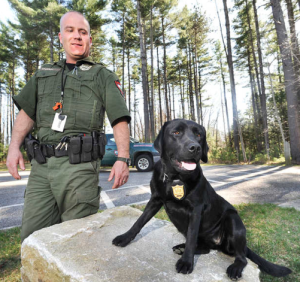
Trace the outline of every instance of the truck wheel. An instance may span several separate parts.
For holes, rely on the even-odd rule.
[[[135,165],[138,171],[143,172],[147,172],[152,170],[153,166],[153,161],[151,157],[147,155],[140,155],[136,160]]]

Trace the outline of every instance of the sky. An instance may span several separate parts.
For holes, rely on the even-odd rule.
[[[200,1],[196,0],[178,0],[178,10],[182,9],[186,4],[190,10],[196,5],[200,6],[202,11],[204,11],[209,19],[211,29],[214,31],[209,34],[212,41],[215,40],[220,39],[220,33],[218,20],[216,10],[215,1],[213,0]],[[210,105],[214,105],[212,119],[216,118],[217,112],[219,112],[219,119],[218,128],[223,131],[223,125],[221,121],[222,120],[220,108],[221,108],[221,85],[213,81],[209,81],[205,88],[205,95],[211,97]],[[238,109],[242,114],[246,109],[250,100],[250,88],[247,86],[249,81],[244,79],[243,74],[236,72],[236,83],[237,101]],[[15,22],[16,18],[14,11],[10,7],[7,0],[1,0],[2,4],[1,5],[2,14],[1,12],[1,21],[5,22],[9,19]],[[224,22],[224,15],[222,1],[217,0],[219,12],[222,21]],[[229,108],[229,114],[231,111],[231,100],[230,89],[228,89],[227,94],[227,100]],[[259,16],[267,17],[268,15],[262,6],[258,10]],[[228,0],[228,4],[229,8],[233,5],[233,0]],[[263,3],[262,0],[258,0],[258,7]],[[234,16],[231,12],[230,17],[231,22]],[[223,34],[226,34],[225,28],[223,23]],[[139,112],[143,112],[142,107],[142,103],[140,103],[141,111]],[[208,119],[208,113],[206,119],[205,126]],[[211,45],[211,50],[215,46]],[[232,121],[232,116],[230,116],[230,120]],[[171,55],[173,50],[170,50]],[[3,104],[6,102],[2,100]]]

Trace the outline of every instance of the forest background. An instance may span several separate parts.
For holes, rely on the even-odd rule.
[[[16,16],[16,20],[0,21],[0,104],[1,108],[0,139],[0,159],[5,161],[10,140],[12,127],[18,111],[12,102],[12,96],[17,95],[36,70],[43,64],[64,58],[64,52],[57,35],[59,31],[59,19],[67,10],[76,10],[82,12],[90,22],[93,43],[91,54],[94,60],[103,62],[110,69],[118,74],[132,118],[130,127],[131,135],[141,141],[153,141],[163,123],[174,118],[184,118],[193,120],[206,126],[211,162],[232,163],[242,162],[248,163],[284,161],[284,152],[291,155],[285,161],[300,164],[300,55],[298,39],[300,0],[222,0],[188,1],[188,6],[181,0],[85,0],[7,0]]]

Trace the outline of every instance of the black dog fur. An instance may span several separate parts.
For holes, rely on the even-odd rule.
[[[164,206],[169,218],[176,227],[186,238],[185,244],[181,244],[172,248],[175,253],[182,255],[176,264],[177,272],[187,274],[193,271],[195,254],[207,254],[213,248],[235,257],[234,263],[227,268],[227,275],[233,280],[240,278],[247,263],[246,257],[258,265],[261,270],[273,276],[280,277],[288,275],[292,271],[285,267],[274,264],[263,259],[248,248],[246,244],[246,229],[235,208],[216,193],[204,176],[199,161],[207,162],[208,147],[206,141],[206,133],[204,127],[192,121],[184,120],[173,120],[164,124],[154,144],[155,148],[160,152],[161,160],[155,166],[150,186],[152,195],[143,213],[131,229],[122,235],[116,237],[113,241],[113,245],[124,247],[132,241],[146,223]],[[184,186],[184,195],[181,200],[174,196],[172,187],[178,183]]]

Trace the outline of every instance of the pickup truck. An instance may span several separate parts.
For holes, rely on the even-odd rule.
[[[130,136],[130,153],[131,165],[136,167],[138,171],[143,172],[147,172],[152,170],[154,163],[160,159],[160,156],[158,152],[154,147],[153,143],[141,143]],[[105,154],[101,162],[101,166],[112,166],[115,162],[117,158],[118,154],[117,148],[113,134],[106,134],[107,144],[105,148]]]

